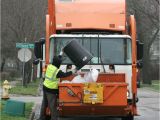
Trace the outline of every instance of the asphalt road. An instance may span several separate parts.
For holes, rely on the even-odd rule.
[[[135,119],[136,120],[160,120],[160,100],[159,96],[160,98],[160,93],[145,89],[140,88],[138,91],[139,100],[138,105],[138,112],[140,116],[136,116]],[[35,102],[36,104],[35,115],[35,119],[33,120],[36,120],[39,116],[40,105],[41,103],[42,97],[25,96],[11,96],[11,99],[19,100],[23,101],[22,100],[26,102]],[[69,118],[60,118],[60,120],[122,120],[119,118],[108,118],[100,117],[96,118],[90,117],[80,118],[76,117],[72,118],[71,117]]]
[[[138,91],[139,99],[140,99],[138,103],[138,111],[140,115],[141,116],[136,117],[136,119],[134,120],[160,120],[160,93],[155,92],[145,89],[139,89]]]

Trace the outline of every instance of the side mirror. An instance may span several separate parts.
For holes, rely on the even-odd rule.
[[[43,59],[43,44],[45,43],[45,39],[43,38],[42,37],[39,41],[35,41],[34,46],[35,46],[34,49],[34,53],[37,59]]]
[[[33,62],[34,65],[38,65],[39,63],[39,59],[34,59]]]
[[[141,43],[138,39],[137,41],[137,61],[142,60],[143,56],[143,47],[144,43]]]
[[[40,42],[38,41],[37,41],[33,44],[35,44],[34,47],[35,45],[34,49],[34,53],[37,59],[42,58],[42,46]]]
[[[137,43],[137,68],[142,68],[143,66],[143,60],[142,62],[143,54],[143,47],[144,43],[142,43],[138,40],[136,41]]]

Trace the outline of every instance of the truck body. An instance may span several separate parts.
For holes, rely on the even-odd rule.
[[[60,116],[84,116],[88,115],[97,116],[109,116],[120,117],[125,120],[133,120],[135,115],[138,115],[137,110],[136,101],[137,103],[137,88],[136,83],[137,75],[136,71],[137,67],[137,61],[136,24],[135,19],[133,14],[127,18],[126,11],[126,4],[125,0],[55,0],[48,0],[48,13],[46,16],[46,30],[45,53],[44,60],[45,58],[45,65],[48,65],[51,61],[54,55],[58,55],[61,50],[66,44],[72,40],[76,40],[90,52],[93,56],[92,60],[86,65],[80,69],[81,76],[84,76],[85,72],[88,72],[92,69],[97,69],[99,73],[98,79],[96,83],[59,83],[59,101],[58,105]],[[65,71],[66,65],[73,62],[66,56],[64,56],[63,66],[61,64],[61,69]],[[115,73],[111,73],[107,72],[111,64],[115,66]],[[72,80],[75,76],[74,75],[60,80]]]

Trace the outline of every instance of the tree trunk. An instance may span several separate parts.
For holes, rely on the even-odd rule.
[[[4,71],[5,59],[4,57],[1,63],[1,72],[3,72]]]
[[[143,63],[143,83],[146,84],[151,84],[151,77],[150,72],[153,71],[149,68],[151,68],[150,65],[149,52],[149,47],[148,49],[147,45],[144,44],[144,50]]]

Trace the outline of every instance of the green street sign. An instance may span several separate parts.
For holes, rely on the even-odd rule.
[[[16,48],[34,48],[34,44],[28,43],[16,43]]]

